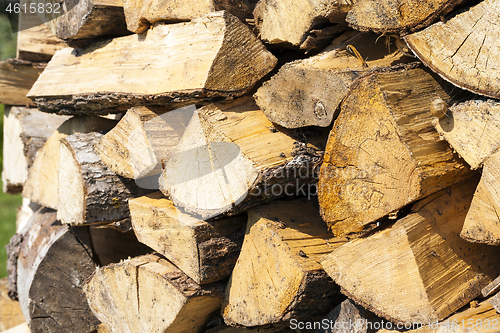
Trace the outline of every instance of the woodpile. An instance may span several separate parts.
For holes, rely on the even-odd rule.
[[[4,104],[3,192],[23,195],[23,205],[18,209],[17,232],[8,245],[8,288],[0,289],[0,332],[34,332],[120,333],[181,332],[231,333],[246,332],[464,333],[500,331],[500,104],[498,35],[500,4],[499,0],[396,0],[322,1],[259,0],[204,1],[64,0],[61,13],[20,13],[17,57],[0,63],[0,103]]]

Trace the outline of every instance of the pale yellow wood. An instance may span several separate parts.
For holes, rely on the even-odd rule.
[[[486,158],[496,151],[500,146],[500,103],[492,100],[471,100],[465,102],[453,105],[448,108],[448,113],[441,118],[434,119],[433,124],[436,129],[439,133],[466,162],[474,169],[480,168]]]
[[[343,22],[352,5],[352,1],[333,1],[321,0],[317,1],[301,0],[261,0],[256,6],[254,13],[255,22],[261,39],[268,43],[275,44],[286,44],[294,46],[298,46],[306,40],[308,32],[320,23],[331,22]]]
[[[298,139],[289,131],[278,131],[250,97],[245,97],[230,103],[212,104],[197,110],[190,122],[176,150],[166,165],[160,181],[160,189],[166,196],[170,196],[174,203],[189,213],[198,214],[205,219],[222,214],[235,214],[264,201],[269,201],[281,196],[307,195],[308,186],[316,176],[313,170],[321,155],[319,148],[326,140],[326,133],[319,131],[312,131],[307,137],[308,149],[304,144],[296,143]]]
[[[29,97],[37,99],[37,103],[45,108],[54,112],[75,112],[82,110],[97,112],[106,108],[123,111],[132,106],[151,104],[170,106],[202,100],[208,97],[225,97],[242,95],[275,66],[277,60],[250,31],[245,25],[227,11],[212,13],[190,22],[170,25],[159,25],[143,34],[124,37],[94,44],[81,50],[68,48],[58,51],[29,93]]]
[[[455,16],[445,23],[439,22],[422,31],[409,35],[405,39],[412,50],[426,65],[449,81],[462,88],[487,96],[495,98],[500,98],[500,84],[497,79],[500,75],[500,69],[497,65],[500,61],[499,45],[496,38],[500,32],[500,18],[497,14],[500,10],[500,3],[496,0],[486,0]]]
[[[198,284],[205,284],[225,279],[230,275],[238,256],[243,241],[244,231],[247,219],[246,214],[214,221],[209,223],[186,214],[176,208],[172,201],[168,200],[159,191],[149,195],[129,200],[129,205],[133,229],[139,240],[164,256],[184,272]]]
[[[34,202],[50,208],[56,209],[58,204],[58,176],[59,154],[59,141],[66,136],[76,133],[83,133],[97,131],[106,131],[112,128],[116,123],[116,121],[93,116],[85,116],[83,117],[74,117],[69,119],[65,122],[49,137],[44,145],[39,151],[28,173],[28,177],[23,188],[23,196]]]
[[[13,328],[26,322],[24,318],[20,307],[19,302],[11,300],[8,295],[8,290],[9,290],[7,277],[0,280],[0,333]]]
[[[414,201],[429,195],[468,177],[471,173],[466,163],[453,152],[446,141],[440,140],[439,135],[432,125],[433,117],[429,111],[432,100],[436,95],[447,101],[449,97],[437,80],[422,68],[411,69],[391,70],[381,73],[375,73],[360,80],[352,87],[349,94],[342,103],[340,114],[335,123],[330,135],[319,177],[318,194],[322,216],[334,233],[340,235],[362,231],[369,224],[397,210]]]
[[[14,59],[0,62],[0,103],[8,105],[29,106],[34,106],[34,104],[29,98],[25,97],[43,70],[44,64],[33,63]]]
[[[489,246],[469,243],[458,237],[478,181],[477,176],[435,194],[416,203],[409,215],[397,221],[394,225],[367,238],[354,240],[336,250],[322,260],[322,266],[349,297],[378,315],[395,322],[413,322],[428,323],[444,319],[481,294],[481,289],[496,278],[500,269],[497,258],[497,248]]]
[[[89,303],[92,310],[110,333],[195,332],[200,332],[208,320],[220,307],[222,295],[222,285],[213,285],[201,287],[188,277],[172,264],[158,255],[146,255],[103,267],[97,270],[84,288]]]
[[[27,323],[24,323],[17,326],[4,331],[2,332],[5,333],[31,333],[31,332]]]
[[[328,311],[340,301],[337,289],[326,276],[319,263],[320,258],[346,243],[346,239],[333,237],[319,216],[316,205],[306,199],[299,199],[292,201],[279,201],[249,209],[249,220],[242,250],[227,286],[222,312],[225,322],[231,325],[255,326],[276,323],[282,320],[306,318],[319,313]],[[314,298],[314,303],[303,303]]]
[[[269,119],[274,123],[287,128],[295,128],[307,126],[329,126],[336,115],[338,107],[354,81],[368,72],[400,63],[409,62],[412,58],[407,57],[397,49],[392,38],[393,45],[388,49],[383,40],[377,41],[377,35],[369,33],[361,33],[351,31],[344,34],[333,41],[331,46],[325,50],[319,55],[285,64],[271,80],[265,82],[255,95],[256,102]],[[348,51],[348,45],[358,51],[363,59],[359,59]]]

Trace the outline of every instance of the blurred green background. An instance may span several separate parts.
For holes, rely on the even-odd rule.
[[[0,189],[0,278],[5,277],[6,275],[6,259],[7,257],[5,247],[14,233],[16,228],[15,223],[17,207],[21,204],[22,199],[20,195],[13,196],[11,195],[5,194]],[[16,54],[16,35],[12,31],[9,21],[6,16],[0,14],[0,60],[5,60],[9,58],[14,58]],[[3,164],[3,121],[4,105],[0,104],[0,120],[1,124],[0,131],[0,149],[2,152],[0,155],[0,164]]]

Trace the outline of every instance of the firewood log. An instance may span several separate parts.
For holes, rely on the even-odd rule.
[[[259,35],[262,40],[268,43],[275,44],[283,44],[298,47],[306,40],[308,32],[322,23],[343,23],[348,11],[352,8],[352,1],[327,1],[323,0],[313,2],[305,0],[296,1],[288,0],[260,0],[256,6],[254,12],[254,17],[255,23],[259,31]]]
[[[211,316],[220,308],[223,290],[223,284],[212,284],[201,287],[172,264],[159,255],[146,255],[100,268],[93,275],[91,279],[84,287],[91,309],[105,326],[110,333],[132,332],[137,333],[164,332],[200,332]]]
[[[356,304],[352,300],[347,299],[334,308],[325,318],[317,323],[316,327],[310,324],[315,329],[315,333],[340,333],[344,332],[359,333],[369,333],[374,332],[373,327],[381,327],[382,319],[378,318],[376,315]]]
[[[51,12],[47,11],[37,13],[40,17],[51,29],[55,35],[71,44],[100,37],[106,37],[123,36],[129,34],[126,27],[122,0],[82,0],[76,1],[70,0],[66,0],[59,2],[60,6],[49,0],[44,0],[45,3],[52,3],[55,9],[60,8],[57,12],[55,10]]]
[[[307,59],[294,61],[281,67],[278,73],[260,87],[255,95],[255,99],[260,108],[272,122],[287,128],[295,128],[307,126],[329,126],[336,115],[338,107],[342,100],[347,94],[350,87],[355,80],[378,67],[386,67],[401,63],[408,62],[410,58],[406,56],[393,46],[391,54],[382,41],[376,42],[377,38],[376,34],[353,32],[347,32],[335,40],[330,47],[318,55]],[[353,47],[363,57],[359,60],[354,54],[349,52]]]
[[[17,287],[21,308],[32,332],[62,332],[89,333],[94,331],[99,323],[96,317],[91,312],[82,289],[82,283],[95,271],[95,265],[89,239],[88,230],[84,228],[73,228],[66,225],[61,225],[57,220],[55,211],[43,207],[32,218],[22,241],[17,262]]]
[[[485,245],[468,243],[458,236],[463,223],[479,178],[474,177],[439,192],[416,203],[412,208],[410,214],[399,220],[391,227],[363,239],[357,239],[339,248],[323,258],[321,262],[324,269],[341,287],[344,294],[366,308],[378,315],[394,322],[419,322],[424,324],[442,320],[481,294],[481,289],[499,275],[498,252],[496,248]]]
[[[30,13],[29,10],[25,12],[21,10],[19,14],[17,40],[17,53],[16,58],[23,60],[37,62],[48,62],[57,50],[63,49],[66,45],[61,39],[57,38],[54,34],[35,13]],[[25,4],[29,9],[30,0],[21,0],[20,4],[22,8]]]
[[[43,147],[39,150],[31,168],[29,169],[28,176],[23,188],[23,196],[34,202],[50,208],[56,209],[58,204],[58,175],[60,139],[70,134],[79,133],[106,131],[112,128],[116,123],[116,121],[93,116],[85,116],[83,117],[74,117],[69,119],[65,122],[49,137]]]
[[[158,25],[153,29],[142,35],[134,35],[96,43],[80,50],[68,48],[58,51],[31,90],[28,96],[35,100],[42,111],[76,113],[84,112],[93,113],[123,112],[135,105],[157,105],[177,107],[214,98],[239,96],[246,92],[275,66],[277,60],[262,44],[243,23],[225,10],[206,15],[190,22],[170,25]]]
[[[474,169],[480,168],[486,158],[494,153],[500,146],[500,103],[492,100],[470,100],[448,107],[445,116],[434,119],[433,124],[436,129],[439,133],[466,162]]]
[[[45,64],[41,63],[34,63],[29,61],[25,61],[17,59],[8,59],[10,60],[0,62],[0,103],[8,105],[23,106],[34,106],[33,101],[26,97],[27,94],[43,70]]]
[[[113,223],[125,231],[130,229],[130,212],[128,206],[128,198],[145,194],[150,191],[138,187],[133,180],[128,179],[118,176],[104,165],[94,149],[95,143],[102,138],[102,134],[95,132],[90,133],[78,133],[67,136],[60,140],[58,183],[58,208],[57,217],[63,223],[74,225],[107,224]]]
[[[222,312],[226,324],[232,325],[257,326],[295,319],[299,320],[326,312],[341,302],[339,291],[326,274],[319,263],[320,258],[346,243],[346,239],[333,237],[320,217],[316,206],[305,198],[292,201],[279,201],[253,208],[249,212],[249,219],[245,237],[241,252],[226,289]]]
[[[163,197],[160,191],[149,195],[130,200],[129,204],[133,229],[139,240],[164,256],[196,282],[202,284],[218,281],[229,277],[236,262],[242,245],[246,221],[246,215],[217,220],[209,223],[183,213],[175,207],[171,201]]]
[[[461,232],[461,237],[471,242],[483,243],[491,245],[500,245],[500,229],[499,225],[500,221],[499,215],[500,211],[500,195],[499,191],[500,187],[500,151],[485,159],[484,165],[480,183],[477,188]]]
[[[495,0],[482,1],[467,11],[455,16],[445,23],[439,22],[423,30],[407,36],[405,39],[411,49],[425,65],[457,86],[479,94],[495,98],[500,98],[500,83],[497,79],[500,75],[500,69],[496,65],[500,60],[500,52],[496,37],[500,32],[500,18],[497,14],[500,10],[500,3]]]
[[[147,30],[153,24],[157,22],[170,22],[189,21],[215,11],[226,10],[244,22],[252,17],[252,12],[255,6],[256,0],[235,0],[230,1],[226,0],[222,1],[217,0],[176,1],[169,0],[169,1],[150,0],[146,1],[132,0],[124,0],[124,12],[128,30],[137,33],[141,33]]]
[[[500,291],[500,276],[493,281],[482,289],[481,292],[482,296],[484,297],[488,297]]]
[[[149,176],[159,175],[162,170],[162,165],[168,161],[185,130],[186,126],[191,118],[196,107],[193,105],[172,111],[168,108],[156,107],[137,107],[131,108],[113,129],[104,135],[100,141],[95,145],[95,149],[104,164],[118,175],[128,178],[137,179]],[[159,182],[156,181],[156,190]]]
[[[32,216],[41,206],[33,202],[26,198],[22,198],[22,202],[21,206],[17,208],[16,219],[16,232],[20,232],[24,227],[30,219]]]
[[[223,214],[234,215],[260,203],[281,197],[305,195],[309,192],[316,193],[315,180],[317,168],[322,155],[320,149],[326,140],[326,133],[314,130],[304,131],[301,139],[299,133],[294,137],[291,131],[278,131],[259,109],[252,98],[245,97],[228,104],[220,103],[206,106],[196,111],[170,160],[166,163],[164,172],[160,178],[160,189],[166,196],[171,198],[175,205],[182,208],[188,213],[207,219]]]
[[[281,327],[270,327],[266,326],[265,328],[253,328],[237,327],[233,327],[225,325],[221,325],[219,326],[210,328],[203,333],[246,333],[244,332],[253,333],[291,333],[290,329],[286,327],[285,328]]]
[[[414,0],[384,0],[380,1],[374,0],[366,0],[362,1],[356,1],[347,15],[346,20],[350,26],[357,30],[366,31],[371,30],[377,33],[383,34],[413,31],[427,27],[440,17],[445,15],[451,11],[454,7],[463,2],[463,0],[433,0],[422,2]]]
[[[19,302],[10,299],[8,295],[8,282],[7,278],[0,279],[0,332],[7,330],[21,324],[25,322],[19,303]]]
[[[4,333],[31,333],[31,332],[27,323],[24,323],[9,329],[5,331],[2,332]]]
[[[445,141],[439,139],[439,135],[432,126],[433,117],[429,111],[430,104],[435,95],[447,101],[449,96],[432,76],[425,70],[417,68],[373,74],[357,82],[341,105],[341,113],[337,119],[330,135],[319,177],[318,194],[322,216],[334,233],[340,235],[362,231],[365,226],[397,210],[414,201],[429,195],[449,186],[472,174],[465,162],[453,153]]]
[[[21,192],[28,174],[28,170],[32,165],[37,152],[44,144],[50,136],[68,117],[48,114],[41,112],[36,109],[32,109],[21,107],[6,107],[4,115],[3,148],[3,165],[2,174],[3,190],[5,193],[16,194]]]

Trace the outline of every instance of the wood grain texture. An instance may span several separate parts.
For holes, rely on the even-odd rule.
[[[137,105],[160,105],[177,107],[214,98],[239,96],[246,92],[275,66],[277,60],[250,31],[247,27],[231,14],[225,11],[212,13],[190,22],[171,25],[159,25],[143,34],[124,37],[96,43],[81,50],[67,48],[57,52],[40,78],[29,93],[29,97],[35,99],[42,111],[77,113],[83,112],[94,113],[120,112]]]
[[[261,0],[256,6],[254,12],[255,23],[259,31],[260,38],[267,43],[274,44],[283,44],[298,47],[306,40],[309,31],[322,23],[339,23],[344,22],[345,16],[353,4],[349,1],[329,1],[325,0],[315,1],[301,0],[297,1],[291,0]]]
[[[32,165],[37,152],[45,143],[50,136],[68,117],[48,114],[41,112],[34,108],[14,107],[7,106],[5,110],[4,115],[3,148],[3,160],[2,177],[3,189],[5,193],[15,194],[21,192],[28,175],[28,170]]]
[[[350,26],[358,30],[365,31],[371,30],[377,33],[398,33],[418,30],[428,26],[441,16],[445,15],[451,11],[454,7],[463,2],[463,0],[432,0],[428,1],[408,0],[384,0],[380,1],[374,0],[363,0],[361,1],[355,1],[346,19]]]
[[[167,199],[159,191],[149,195],[129,200],[129,205],[133,229],[139,240],[164,256],[198,284],[206,284],[225,279],[229,277],[238,257],[242,244],[247,218],[246,214],[214,221],[210,223],[183,213],[174,206],[173,202]]]
[[[27,107],[29,106],[33,107],[35,104],[28,98],[26,96],[29,91],[42,72],[45,64],[37,63],[15,59],[8,59],[10,60],[0,62],[0,103],[8,105],[23,106]]]
[[[391,52],[382,41],[377,42],[377,35],[369,33],[347,32],[333,41],[331,46],[318,55],[309,58],[288,63],[281,67],[278,73],[260,87],[254,96],[257,103],[261,109],[272,122],[286,128],[297,128],[307,126],[320,126],[325,127],[330,125],[338,113],[338,107],[354,81],[372,71],[401,63],[409,62],[411,58],[404,56],[394,45]],[[365,64],[346,50],[347,45],[355,48],[366,60]]]
[[[327,312],[341,301],[338,289],[327,276],[319,263],[320,258],[346,243],[345,238],[335,238],[329,232],[318,214],[317,207],[305,198],[292,201],[279,201],[249,209],[249,220],[242,250],[227,286],[222,311],[225,322],[230,325],[242,325],[248,327],[277,323],[284,320],[307,318]]]
[[[469,243],[458,236],[470,205],[471,200],[479,178],[475,177],[435,194],[416,203],[409,215],[399,220],[391,227],[366,238],[355,240],[334,251],[321,261],[323,268],[342,288],[342,292],[358,303],[377,314],[393,322],[428,323],[442,320],[480,295],[481,289],[499,275],[498,252],[495,247]]]
[[[455,16],[445,23],[439,22],[422,31],[409,35],[405,39],[411,49],[424,64],[443,77],[457,86],[479,94],[495,98],[500,98],[500,84],[497,79],[500,75],[500,69],[496,65],[500,60],[500,55],[497,37],[500,30],[500,18],[497,14],[500,10],[500,3],[495,0],[483,1],[466,11]]]
[[[434,119],[433,124],[436,129],[439,133],[464,160],[474,169],[480,168],[486,158],[498,150],[500,146],[500,103],[493,100],[481,100],[477,99],[464,102],[450,106],[446,115],[441,118]]]
[[[174,23],[181,21],[189,21],[200,17],[214,11],[226,10],[243,21],[252,17],[252,12],[255,6],[256,0],[194,0],[188,1],[166,0],[150,0],[146,1],[134,0],[124,0],[124,11],[128,30],[137,33],[141,33],[147,30],[153,24],[160,21]]]
[[[31,168],[29,169],[28,176],[23,188],[23,196],[34,202],[50,208],[56,209],[58,204],[58,180],[60,139],[75,133],[99,132],[101,131],[105,132],[111,129],[116,123],[116,121],[94,116],[84,116],[82,117],[73,117],[64,122],[47,140],[43,147],[39,150]]]
[[[82,289],[83,282],[91,275],[95,268],[88,232],[86,228],[72,228],[66,225],[61,225],[57,220],[55,211],[43,208],[34,214],[24,234],[21,245],[17,267],[17,282],[20,305],[32,333],[53,332],[62,332],[89,333],[95,330],[99,322],[91,312]]]
[[[395,211],[414,201],[429,195],[468,177],[471,173],[466,163],[453,153],[446,141],[439,139],[439,135],[432,125],[433,117],[429,111],[431,101],[437,95],[448,101],[448,96],[432,75],[420,68],[399,70],[373,74],[357,82],[341,105],[341,112],[335,123],[330,135],[319,177],[318,194],[322,217],[336,235],[344,235],[353,232],[361,232],[366,225]]]
[[[129,332],[140,333],[163,332],[167,333],[200,332],[206,323],[221,306],[223,284],[213,284],[201,287],[172,264],[159,255],[146,255],[103,267],[95,271],[91,279],[84,287],[91,309],[102,322],[110,333],[120,333]]]
[[[233,102],[212,104],[197,110],[190,122],[173,155],[166,165],[160,180],[160,190],[187,213],[201,216],[204,220],[221,215],[234,215],[260,203],[273,200],[280,197],[308,195],[308,191],[315,193],[316,168],[322,155],[321,149],[326,141],[326,132],[314,130],[300,132],[278,131],[250,97],[244,97]]]

